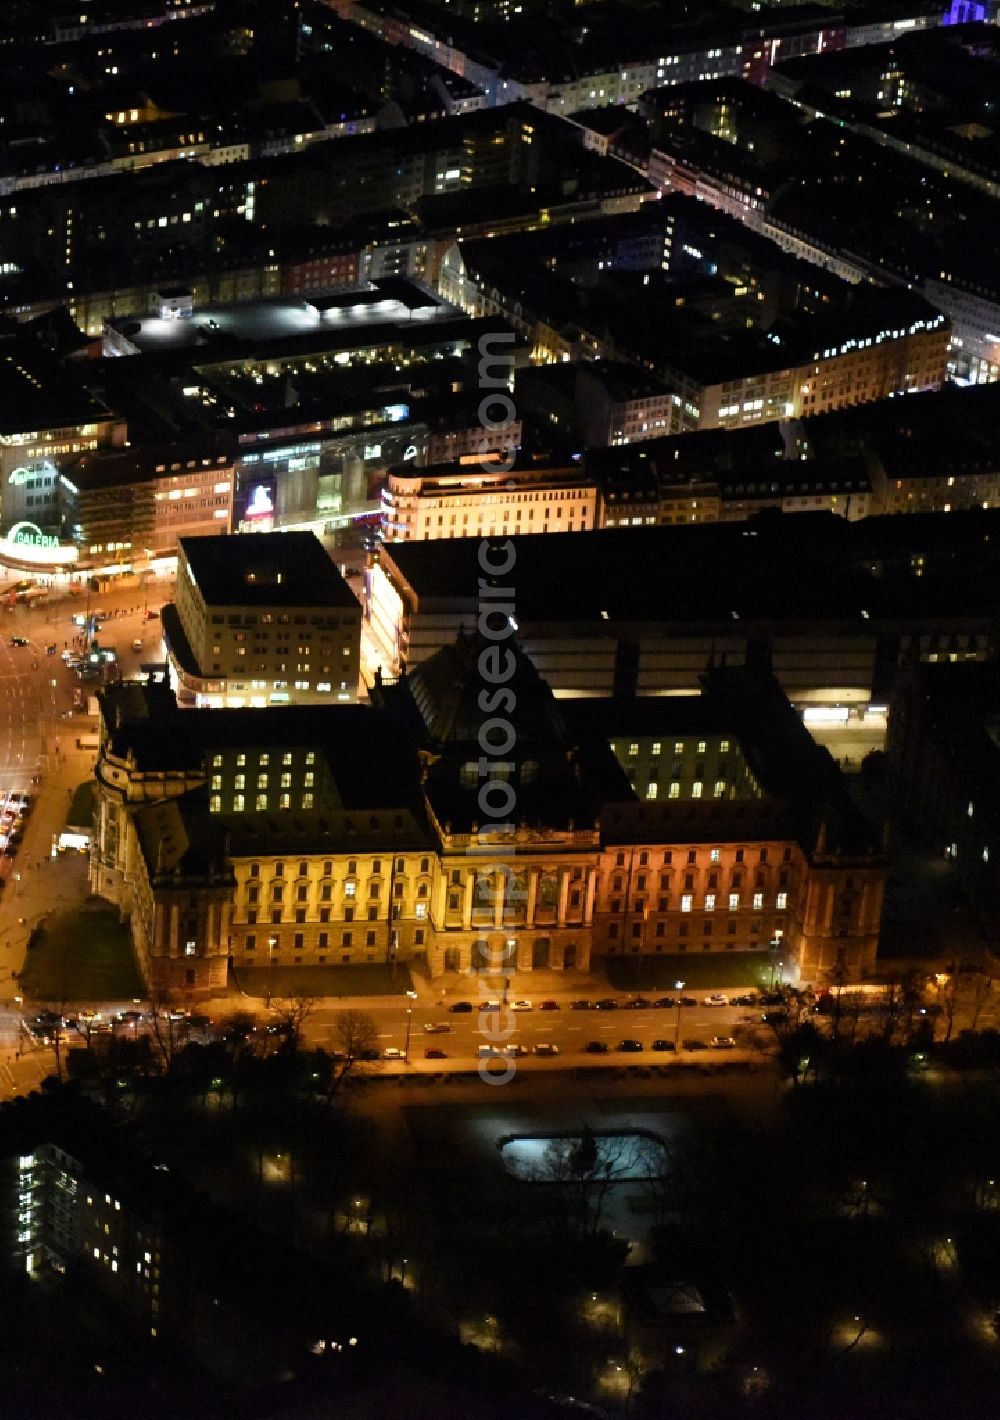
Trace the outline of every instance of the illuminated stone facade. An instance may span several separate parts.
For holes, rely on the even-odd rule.
[[[780,942],[786,969],[816,982],[841,962],[857,977],[872,969],[877,946],[884,873],[879,838],[853,809],[835,765],[812,741],[773,679],[739,670],[710,675],[703,696],[648,701],[556,701],[523,653],[516,655],[514,749],[489,770],[514,807],[505,822],[484,822],[475,639],[456,642],[394,685],[376,685],[372,705],[184,715],[161,687],[122,687],[105,693],[91,885],[131,919],[138,958],[149,983],[170,994],[207,994],[223,988],[230,968],[405,962],[431,977],[503,965],[509,975],[545,969],[586,971],[608,956],[763,949]],[[295,788],[268,787],[265,806],[234,808],[235,788],[211,789],[213,768],[232,759],[251,777],[285,766]],[[652,763],[666,749],[677,794],[651,801]]]

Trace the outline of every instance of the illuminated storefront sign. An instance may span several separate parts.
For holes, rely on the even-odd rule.
[[[61,543],[57,537],[45,533],[36,525],[25,520],[15,524],[0,541],[0,557],[7,557],[18,562],[54,566],[75,562],[79,554],[78,548],[74,544]]]

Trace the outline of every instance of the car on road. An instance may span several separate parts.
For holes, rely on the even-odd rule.
[[[382,1059],[389,1060],[401,1060],[405,1059],[405,1053],[403,1049],[396,1047],[387,1047],[381,1051]]]
[[[659,1009],[674,1009],[677,1005],[677,1000],[673,997],[667,996],[654,999],[652,1003],[653,1007]]]
[[[681,996],[679,999],[679,1006],[683,1008],[688,1008],[697,1007],[699,1003],[696,998],[685,996]]]
[[[560,1004],[558,1001],[551,999],[540,1001],[538,1008],[541,1011],[551,1011],[561,1009]]]
[[[737,1046],[734,1038],[727,1036],[721,1036],[717,1035],[712,1037],[710,1044],[713,1049],[733,1049]]]
[[[554,1056],[559,1054],[559,1047],[555,1043],[547,1042],[542,1042],[534,1045],[533,1049],[535,1054],[541,1056]]]
[[[659,1038],[652,1041],[651,1048],[654,1052],[674,1052],[676,1048],[673,1041],[666,1039]]]
[[[638,996],[628,1000],[624,1003],[624,1007],[628,1009],[646,1009],[651,1007],[652,1003],[649,999]]]
[[[609,1047],[606,1042],[595,1040],[590,1040],[584,1048],[585,1053],[598,1054],[605,1054],[609,1053]]]
[[[578,999],[570,1002],[570,1010],[590,1010],[592,1007],[592,1003],[588,1000]]]
[[[747,994],[733,997],[730,1004],[735,1006],[750,1007],[755,1007],[758,1003],[758,997],[754,994]]]
[[[627,1053],[638,1053],[644,1051],[644,1046],[641,1041],[634,1039],[623,1039],[618,1044],[617,1051]]]
[[[699,1039],[685,1039],[683,1042],[684,1049],[688,1051],[701,1051],[707,1048],[705,1042]]]
[[[512,1043],[505,1046],[500,1053],[511,1058],[516,1058],[529,1054],[529,1050],[527,1046],[520,1044]]]
[[[13,648],[22,648],[27,647],[30,643],[28,639],[22,636],[12,636],[10,639],[10,646]]]
[[[768,1025],[778,1025],[788,1021],[788,1013],[784,1010],[767,1010],[761,1013],[761,1022]]]
[[[448,1008],[450,1013],[469,1013],[473,1012],[474,1008],[471,1002],[465,1001],[459,1001],[451,1004]]]
[[[67,663],[77,658],[75,653],[66,647],[60,654],[60,658]]]
[[[452,1025],[442,1022],[426,1023],[424,1029],[425,1033],[432,1034],[450,1033],[454,1029]]]
[[[477,1056],[480,1058],[487,1058],[498,1057],[501,1053],[498,1047],[487,1045],[480,1045],[477,1050]]]
[[[116,1013],[116,1020],[125,1023],[138,1023],[144,1019],[144,1015],[141,1011],[135,1010],[123,1010]]]
[[[594,1003],[594,1010],[605,1010],[618,1009],[619,1004],[616,998],[603,998]]]
[[[447,1054],[443,1049],[437,1048],[429,1048],[424,1051],[424,1059],[433,1060],[442,1060],[448,1058]]]
[[[713,993],[703,998],[703,1005],[709,1007],[723,1007],[729,1005],[729,999],[727,995],[723,993]]]
[[[515,1012],[525,1012],[533,1010],[533,1005],[532,1001],[526,999],[522,999],[511,1002],[510,1009]]]
[[[372,1048],[367,1048],[359,1051],[356,1058],[360,1061],[367,1062],[373,1062],[378,1061],[381,1057],[379,1050]]]
[[[501,1004],[499,1000],[494,999],[481,1001],[478,1006],[478,1011],[483,1012],[498,1013],[501,1008]]]

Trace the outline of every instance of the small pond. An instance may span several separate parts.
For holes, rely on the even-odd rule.
[[[506,1172],[528,1182],[569,1183],[585,1180],[607,1180],[613,1183],[654,1179],[662,1175],[667,1166],[667,1148],[663,1139],[648,1130],[508,1136],[497,1141]]]

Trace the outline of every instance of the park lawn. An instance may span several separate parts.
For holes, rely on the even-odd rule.
[[[115,909],[102,905],[48,914],[31,935],[19,982],[23,995],[32,1002],[45,1002],[57,1007],[75,1002],[110,1001],[128,1001],[146,994],[135,960],[128,924],[121,922]]]
[[[677,981],[682,979],[686,988],[699,989],[723,986],[744,986],[757,989],[767,988],[772,980],[773,962],[768,952],[735,951],[730,953],[710,952],[675,954],[652,957],[612,957],[605,959],[608,981],[617,989],[632,991],[652,989],[673,990]]]

